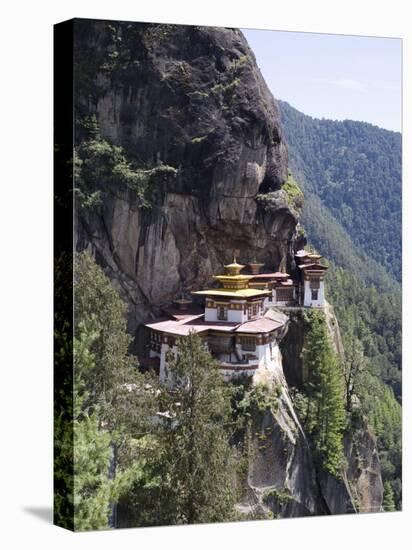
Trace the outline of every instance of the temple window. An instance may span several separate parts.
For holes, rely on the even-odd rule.
[[[250,309],[250,315],[251,317],[255,317],[259,314],[258,313],[259,304],[255,303],[254,305],[253,303]]]
[[[318,289],[311,289],[311,299],[314,300],[318,300]]]
[[[218,306],[217,311],[217,318],[220,320],[227,320],[227,307],[223,306]]]
[[[293,299],[293,288],[287,288],[285,289],[277,289],[276,291],[276,295],[277,301],[284,302],[292,301]]]
[[[242,349],[246,351],[255,351],[256,347],[256,342],[254,337],[242,337],[241,341],[242,343]]]

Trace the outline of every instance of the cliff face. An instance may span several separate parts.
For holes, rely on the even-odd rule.
[[[268,407],[264,410],[254,414],[245,439],[246,443],[243,452],[248,461],[246,475],[243,481],[244,490],[237,506],[238,511],[248,519],[254,519],[272,517],[298,517],[328,513],[318,488],[315,470],[308,442],[295,412],[289,392],[289,388],[283,372],[281,357],[279,364],[268,383],[272,389],[277,387],[278,397],[275,407]]]
[[[287,154],[280,127],[278,108],[261,75],[252,52],[240,31],[228,29],[77,20],[75,41],[76,109],[76,147],[80,148],[86,134],[80,121],[93,115],[97,118],[101,138],[110,144],[122,147],[128,164],[147,175],[144,207],[135,192],[122,184],[121,174],[111,176],[110,186],[97,177],[93,190],[100,193],[101,203],[98,209],[77,208],[76,249],[90,249],[129,306],[129,331],[135,335],[141,321],[172,301],[180,291],[200,288],[207,285],[237,250],[239,260],[245,262],[255,258],[270,268],[292,270],[296,242],[297,213],[282,186],[287,178]],[[300,353],[304,342],[303,326],[291,317],[288,334],[283,342],[284,370],[281,363],[273,383],[281,389],[276,412],[269,410],[254,420],[244,497],[239,504],[239,510],[251,517],[274,515],[284,517],[354,511],[354,499],[370,507],[380,507],[381,487],[375,443],[367,428],[359,429],[356,440],[348,436],[345,446],[348,463],[347,478],[340,482],[329,476],[317,476],[307,441],[295,413],[288,387],[302,382]],[[269,200],[255,200],[262,194]]]
[[[344,513],[381,511],[383,496],[383,487],[376,439],[365,419],[360,416],[344,437],[344,455],[346,464],[343,470],[341,479],[337,479],[329,474],[320,471],[316,472],[318,492],[318,496],[328,513],[337,514]],[[289,312],[289,325],[287,334],[281,341],[280,346],[283,357],[283,367],[287,386],[299,387],[308,379],[302,356],[307,328],[302,311]],[[326,323],[330,339],[339,358],[344,360],[344,351],[338,322],[332,307],[328,304],[325,310]]]
[[[77,119],[96,114],[102,137],[124,148],[128,159],[137,167],[148,170],[162,166],[168,168],[167,175],[150,182],[148,194],[150,209],[141,209],[130,191],[119,186],[101,189],[103,204],[99,213],[81,211],[78,223],[77,249],[91,248],[130,306],[130,330],[134,331],[143,317],[151,313],[155,307],[169,303],[179,291],[200,287],[210,282],[212,274],[218,272],[238,249],[241,262],[255,258],[276,269],[281,265],[290,270],[297,218],[281,188],[287,177],[287,154],[280,128],[278,108],[261,75],[252,52],[240,31],[232,29],[86,21],[76,22]],[[271,192],[271,200],[262,207],[255,199],[257,194]],[[83,139],[82,129],[77,127],[77,143]]]

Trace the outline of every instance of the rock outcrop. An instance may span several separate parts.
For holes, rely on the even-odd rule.
[[[352,513],[356,511],[364,512],[369,511],[380,511],[383,497],[383,487],[376,439],[365,419],[360,416],[344,438],[344,453],[346,465],[342,472],[341,480],[324,472],[318,471],[317,475],[319,494],[325,509],[332,514]],[[304,310],[289,311],[289,324],[287,333],[280,343],[283,359],[283,367],[288,387],[300,387],[307,379],[303,357],[305,338],[308,328],[305,318]],[[326,323],[330,339],[339,358],[344,360],[344,351],[338,321],[331,305],[327,304],[325,311]]]
[[[248,463],[247,473],[243,482],[246,489],[237,506],[238,511],[247,518],[288,517],[298,517],[328,513],[322,502],[317,483],[316,474],[308,442],[295,412],[284,375],[281,363],[268,383],[271,388],[276,388],[279,395],[275,407],[269,407],[255,414],[246,436],[246,442],[244,451],[247,455]]]
[[[76,24],[77,118],[96,115],[102,137],[124,149],[130,161],[140,168],[170,167],[170,176],[156,181],[148,192],[150,209],[140,208],[131,191],[120,186],[101,189],[103,204],[98,214],[89,211],[80,213],[77,237],[77,249],[90,248],[130,305],[130,330],[134,332],[142,318],[148,316],[156,307],[169,303],[179,291],[194,289],[210,283],[212,274],[222,270],[235,251],[239,251],[241,262],[255,258],[276,269],[280,266],[291,268],[297,218],[280,188],[287,178],[287,153],[280,127],[278,108],[259,71],[253,54],[241,32],[234,29],[159,25],[79,20]],[[256,199],[257,194],[273,192],[272,201],[263,207]],[[83,139],[82,128],[77,126],[77,143]]]

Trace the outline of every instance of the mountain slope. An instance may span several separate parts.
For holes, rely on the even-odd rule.
[[[388,287],[386,273],[396,281],[401,282],[401,134],[385,130],[366,123],[347,120],[342,122],[315,118],[302,114],[285,102],[279,101],[283,127],[288,145],[290,166],[304,189],[306,206],[303,211],[302,223],[307,228],[314,245],[319,241],[319,248],[339,265],[350,269],[368,283],[372,282],[381,287]]]
[[[401,135],[362,122],[321,120],[314,119],[301,113],[286,103],[279,101],[284,131],[288,144],[289,164],[304,191],[305,199],[301,221],[307,232],[310,242],[331,261],[327,282],[327,298],[334,307],[342,333],[345,351],[345,369],[353,369],[356,390],[361,406],[377,436],[383,481],[393,495],[398,511],[402,506],[401,404],[402,399],[401,292]]]

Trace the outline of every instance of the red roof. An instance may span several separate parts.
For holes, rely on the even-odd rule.
[[[278,285],[282,287],[287,286],[285,287],[293,286],[293,281],[290,279],[286,281],[281,281],[275,286],[279,286]]]
[[[178,320],[160,320],[148,323],[144,325],[153,330],[164,332],[170,334],[183,336],[188,335],[192,331],[196,333],[203,332],[208,328],[200,326],[200,318],[203,318],[203,313],[202,315],[189,317]],[[193,322],[198,320],[199,318],[199,322]]]
[[[163,308],[163,310],[168,316],[172,317],[177,320],[181,320],[190,318],[196,316],[202,315],[203,313],[201,307],[191,306],[186,309],[180,309],[175,307],[171,307]]]
[[[260,273],[252,276],[252,281],[253,279],[262,278],[285,278],[289,277],[289,274],[280,272],[276,272],[272,273]]]
[[[300,269],[305,270],[309,268],[309,271],[314,270],[314,271],[319,270],[326,270],[329,268],[319,263],[306,263],[308,264],[303,264],[298,266]]]
[[[284,323],[264,317],[256,320],[243,323],[219,322],[206,322],[203,315],[189,320],[163,320],[146,324],[147,327],[153,330],[158,331],[176,336],[187,336],[190,332],[203,333],[210,330],[228,332],[245,332],[249,333],[270,332],[282,326]]]
[[[238,326],[235,330],[236,333],[263,333],[270,332],[282,326],[284,323],[277,321],[264,317],[261,318],[256,320],[245,322]]]

